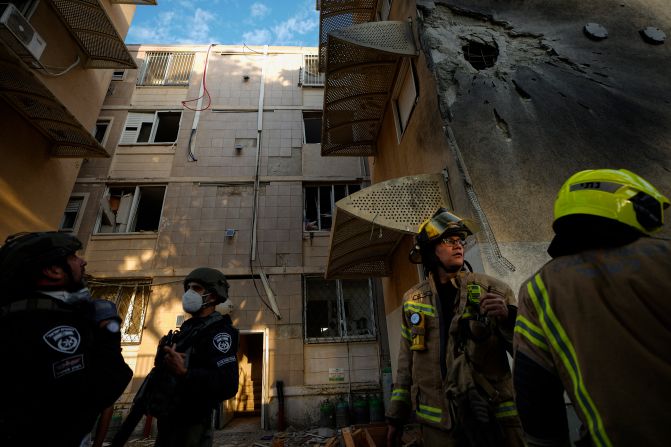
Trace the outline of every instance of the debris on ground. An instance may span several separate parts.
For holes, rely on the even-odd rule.
[[[286,432],[276,432],[269,447],[300,447],[304,446],[313,447],[335,447],[339,446],[350,447],[381,447],[386,446],[386,439],[387,425],[384,423],[354,425],[336,430],[326,427],[315,428],[302,431]],[[404,434],[403,441],[403,445],[409,447],[414,444],[417,437],[414,431],[410,430]]]

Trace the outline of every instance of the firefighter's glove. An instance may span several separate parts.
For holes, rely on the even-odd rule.
[[[473,417],[477,422],[485,424],[490,421],[489,410],[489,405],[487,401],[481,395],[476,389],[470,388],[467,392],[467,397],[470,409]]]

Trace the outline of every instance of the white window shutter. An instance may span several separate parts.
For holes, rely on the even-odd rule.
[[[116,223],[120,225],[119,228],[119,232],[126,232],[128,223],[129,223],[131,211],[131,206],[133,202],[133,194],[124,194],[121,198],[119,208],[116,215]]]
[[[417,97],[416,88],[413,74],[412,67],[408,67],[405,78],[401,87],[398,98],[399,122],[400,120],[401,129],[404,130],[407,124],[411,112],[415,104]]]
[[[121,138],[119,144],[135,144],[137,140],[142,123],[147,122],[154,122],[154,113],[142,113],[130,112],[128,115]]]

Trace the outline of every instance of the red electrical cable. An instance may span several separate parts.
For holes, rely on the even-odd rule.
[[[195,111],[201,111],[209,109],[211,105],[211,97],[207,88],[206,81],[206,75],[209,57],[211,49],[214,45],[212,43],[208,48],[208,52],[207,52],[203,74],[202,80],[203,86],[203,95],[197,98],[188,100],[181,101],[182,106],[190,110]],[[197,101],[204,97],[207,94],[208,105],[203,108],[199,109],[189,107],[186,103]]]

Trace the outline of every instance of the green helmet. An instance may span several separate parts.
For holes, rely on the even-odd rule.
[[[221,303],[225,302],[228,298],[228,293],[229,285],[224,274],[218,270],[205,267],[194,269],[184,280],[184,290],[187,291],[189,282],[196,282],[200,284],[209,292],[217,294],[220,298]]]
[[[64,262],[67,257],[82,248],[81,242],[74,235],[55,231],[45,232],[19,233],[9,236],[0,250],[0,284],[5,285],[9,280],[16,279],[22,280],[26,274],[48,265]]]
[[[444,237],[450,235],[458,235],[463,239],[479,231],[479,226],[473,221],[469,219],[464,219],[441,207],[428,219],[423,222],[419,227],[419,231],[415,238],[415,244],[410,253],[410,261],[417,264],[422,263],[422,255],[431,254],[433,257],[433,248],[438,241]]]

